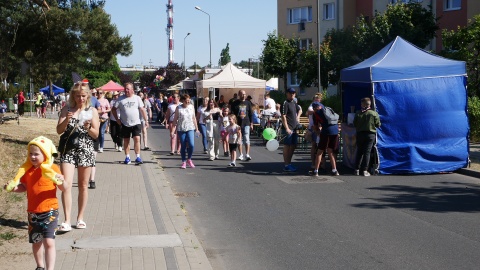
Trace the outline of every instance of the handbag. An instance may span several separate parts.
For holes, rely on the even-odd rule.
[[[63,155],[67,152],[75,148],[79,145],[79,137],[80,133],[77,127],[76,123],[74,127],[70,132],[64,132],[60,137],[58,149],[58,152],[62,155]]]

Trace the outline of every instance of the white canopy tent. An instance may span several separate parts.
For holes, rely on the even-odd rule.
[[[168,91],[178,91],[182,89],[183,87],[183,81],[182,81],[178,83],[169,87],[167,90]],[[188,76],[187,78],[184,80],[188,80]]]
[[[266,83],[267,90],[278,90],[278,80],[279,82],[278,78],[274,77],[274,78],[269,79]]]
[[[209,95],[209,88],[214,89],[219,89],[219,94],[224,96],[225,100],[229,100],[236,93],[240,90],[245,90],[246,94],[252,96],[252,102],[263,106],[266,83],[265,80],[255,78],[241,71],[231,63],[229,63],[222,67],[222,70],[212,77],[208,79],[196,82],[197,90],[197,97],[202,98]]]

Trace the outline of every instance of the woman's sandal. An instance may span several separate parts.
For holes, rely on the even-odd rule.
[[[86,229],[87,227],[86,223],[82,220],[78,220],[76,226],[77,229]]]
[[[60,227],[59,227],[58,231],[63,232],[68,232],[72,230],[71,225],[67,223],[61,223]]]

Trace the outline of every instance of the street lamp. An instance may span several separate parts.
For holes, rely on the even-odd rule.
[[[209,38],[210,54],[210,62],[209,66],[210,68],[212,67],[211,54],[211,37],[210,20],[210,14],[201,9],[199,6],[195,6],[195,9],[200,11],[208,15],[209,21]]]
[[[184,47],[184,60],[183,60],[185,72],[185,77],[187,74],[186,60],[185,55],[185,42],[186,38],[190,35],[190,33],[186,33],[188,34],[184,37],[184,45],[183,43]]]

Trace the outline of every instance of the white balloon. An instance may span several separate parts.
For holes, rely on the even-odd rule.
[[[279,143],[276,139],[272,139],[267,142],[266,146],[269,151],[276,151],[279,147]]]

